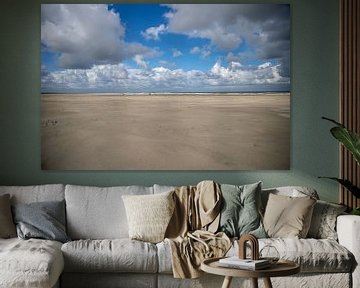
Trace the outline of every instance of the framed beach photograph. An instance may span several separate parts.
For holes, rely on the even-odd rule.
[[[290,77],[290,4],[41,4],[41,164],[43,170],[290,170]]]

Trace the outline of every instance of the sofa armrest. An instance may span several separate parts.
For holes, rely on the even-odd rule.
[[[355,259],[355,263],[352,275],[353,287],[360,287],[360,227],[360,216],[352,215],[342,215],[337,217],[337,231],[339,244],[345,247],[354,255]]]

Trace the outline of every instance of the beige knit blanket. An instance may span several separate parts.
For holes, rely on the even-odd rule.
[[[215,233],[219,224],[221,204],[221,191],[219,185],[212,181],[202,181],[196,186],[183,186],[175,189],[175,211],[166,231],[165,236],[170,245],[172,253],[172,264],[173,274],[175,278],[197,278],[201,276],[202,272],[200,269],[201,262],[206,259],[214,257],[220,257],[224,256],[231,246],[231,240],[222,232]]]

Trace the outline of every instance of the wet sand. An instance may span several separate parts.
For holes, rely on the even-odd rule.
[[[290,98],[288,94],[252,94],[227,95],[216,94],[208,95],[170,95],[156,94],[150,95],[82,94],[41,94],[42,169],[55,170],[263,170],[277,170],[290,169]]]

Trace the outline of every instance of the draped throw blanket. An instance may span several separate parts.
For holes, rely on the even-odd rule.
[[[221,191],[219,185],[212,181],[202,181],[196,186],[184,186],[176,188],[174,193],[175,201],[175,211],[166,231],[165,236],[170,245],[172,253],[172,264],[173,274],[175,278],[196,278],[201,276],[202,272],[200,269],[201,262],[206,259],[214,257],[220,257],[224,256],[231,246],[231,242],[224,232],[220,232],[216,233],[219,224],[221,205]]]

